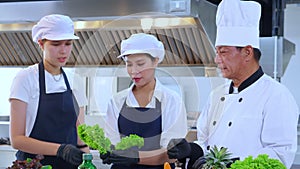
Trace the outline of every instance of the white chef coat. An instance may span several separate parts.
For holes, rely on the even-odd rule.
[[[162,130],[160,143],[161,147],[166,148],[169,141],[173,138],[182,138],[186,136],[187,132],[187,122],[186,109],[184,103],[178,94],[174,91],[167,88],[160,83],[158,79],[156,79],[156,84],[153,96],[150,102],[145,108],[155,108],[155,98],[161,102],[162,124]],[[123,105],[126,99],[126,104],[131,107],[140,107],[137,101],[134,96],[132,91],[134,84],[131,87],[120,92],[112,98],[109,102],[107,112],[105,127],[105,131],[106,135],[111,141],[114,145],[120,141],[118,126],[118,120],[119,114]]]
[[[25,132],[26,136],[29,136],[31,132],[36,118],[39,100],[40,91],[39,86],[39,79],[38,64],[35,64],[23,69],[18,72],[13,81],[10,91],[10,99],[17,99],[23,101],[27,103],[26,118],[26,130]],[[77,76],[73,73],[69,71],[64,70],[67,76],[70,86],[80,108],[87,105],[87,99],[84,92],[85,92],[83,81],[79,80]],[[59,79],[59,82],[55,81],[51,74],[45,70],[45,75],[46,93],[50,93],[63,92],[67,90],[63,76],[59,77],[61,75],[56,75],[55,79]],[[77,83],[73,83],[74,80]]]
[[[257,81],[238,93],[233,94],[229,94],[229,83],[218,88],[211,93],[207,104],[204,108],[198,120],[197,127],[198,142],[204,150],[215,145],[219,147],[227,147],[234,157],[240,157],[242,161],[247,156],[251,155],[255,157],[260,154],[268,154],[270,158],[275,158],[281,160],[288,169],[292,165],[297,148],[297,127],[299,114],[297,105],[293,97],[287,88],[270,77],[264,74]]]

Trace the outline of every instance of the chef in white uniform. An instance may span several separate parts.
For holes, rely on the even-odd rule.
[[[74,26],[73,22],[69,16],[57,14],[52,14],[43,17],[32,27],[32,40],[38,44],[43,53],[43,56],[40,62],[23,69],[17,74],[11,86],[11,91],[9,100],[11,105],[10,124],[10,135],[12,147],[18,150],[16,154],[17,160],[25,160],[29,158],[36,158],[37,154],[45,156],[40,163],[44,165],[51,165],[53,169],[77,169],[82,160],[82,154],[89,151],[88,147],[77,137],[77,126],[84,122],[84,106],[88,103],[83,90],[75,75],[70,73],[65,73],[63,68],[66,64],[70,56],[73,45],[73,40],[80,39],[74,33]]]
[[[215,45],[216,49],[216,55],[215,60],[223,77],[229,79],[228,83],[218,87],[211,93],[208,102],[201,113],[197,125],[197,130],[198,142],[205,154],[211,148],[216,145],[218,147],[227,147],[232,156],[240,158],[241,160],[250,155],[254,157],[260,154],[266,154],[271,158],[279,159],[289,169],[293,162],[297,148],[297,128],[299,112],[298,107],[290,91],[284,86],[264,73],[262,68],[259,64],[260,55],[259,44],[259,22],[261,11],[261,7],[259,3],[253,1],[223,0],[218,7],[216,19],[217,29],[217,33]]]
[[[122,137],[132,134],[136,134],[144,138],[144,146],[137,150],[112,151],[109,156],[104,155],[100,156],[104,164],[108,164],[112,163],[112,169],[164,169],[164,162],[174,162],[174,160],[169,160],[166,151],[167,144],[172,137],[185,137],[187,130],[187,122],[185,105],[183,101],[177,93],[163,85],[155,76],[155,70],[158,65],[163,59],[165,54],[165,50],[162,42],[157,39],[154,35],[143,33],[132,34],[128,39],[123,40],[121,44],[121,54],[119,57],[125,61],[127,72],[133,82],[130,87],[116,94],[109,102],[105,126],[105,131],[106,135],[111,141],[114,146],[119,142]],[[175,164],[171,164],[173,169]],[[124,156],[119,154],[125,154]]]

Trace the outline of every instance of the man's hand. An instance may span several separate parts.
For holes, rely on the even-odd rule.
[[[192,166],[192,169],[201,169],[206,162],[206,160],[205,156],[201,156],[203,157],[198,158]]]
[[[82,159],[82,155],[84,152],[77,148],[73,145],[69,144],[61,144],[59,148],[58,149],[57,153],[57,157],[61,158],[67,162],[74,165],[79,165],[81,164],[83,160]]]
[[[110,152],[107,153],[103,155],[104,154],[100,154],[100,158],[102,159],[103,164],[111,164],[120,165],[124,165],[128,166],[133,165],[138,163],[140,159],[139,158],[139,152],[136,150],[130,149],[126,149],[128,150],[115,150],[110,153]]]
[[[189,157],[191,152],[191,147],[189,143],[184,138],[181,138],[177,139],[171,139],[169,143],[168,142],[167,151],[168,149],[167,153],[170,159],[183,159]]]

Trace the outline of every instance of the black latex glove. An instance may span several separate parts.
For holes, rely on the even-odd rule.
[[[130,149],[126,149],[128,150],[115,150],[110,153],[111,152],[109,152],[105,154],[100,154],[100,158],[102,159],[102,163],[105,164],[125,165],[128,166],[133,165],[138,163],[140,159],[139,158],[139,152],[136,150]]]
[[[108,159],[110,155],[110,152],[105,153],[107,154],[100,154],[100,158],[102,159],[102,163],[105,164],[112,164],[110,163],[109,163]]]
[[[206,160],[205,156],[201,156],[203,157],[198,158],[194,163],[192,166],[192,169],[201,169],[206,162]]]
[[[187,166],[187,169],[193,169],[192,167],[196,160],[204,155],[202,148],[197,144],[195,143],[189,143],[191,148],[191,152],[189,156],[188,164],[186,167],[186,158],[182,159],[178,159],[178,161],[182,164],[181,167],[182,169],[186,169]]]
[[[179,138],[175,139],[171,139],[168,144],[167,149],[167,153],[169,158],[172,159],[181,159],[189,157],[190,153],[191,153],[191,149],[190,144],[185,140],[187,139],[182,138]]]
[[[82,159],[82,155],[84,152],[77,148],[73,145],[69,144],[61,144],[59,148],[58,149],[57,153],[57,157],[61,158],[67,162],[74,165],[79,165],[81,164],[83,160]]]
[[[191,152],[189,157],[188,166],[187,164],[187,169],[194,169],[192,168],[193,164],[197,161],[196,160],[204,156],[204,153],[202,149],[198,144],[194,143],[189,143],[191,148]]]
[[[186,158],[182,158],[184,159],[179,159],[175,162],[175,166],[176,166],[182,169],[186,169],[185,165],[186,167]]]
[[[230,168],[231,164],[233,164],[236,160],[240,160],[240,158],[238,157],[230,159],[233,161],[225,166],[228,168]]]

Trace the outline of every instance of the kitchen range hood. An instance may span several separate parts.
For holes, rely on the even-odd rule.
[[[74,41],[74,49],[67,65],[81,67],[94,67],[113,68],[124,63],[116,57],[120,52],[120,46],[121,40],[128,38],[132,33],[144,32],[152,34],[156,36],[164,43],[166,50],[166,56],[161,66],[178,72],[177,75],[186,76],[182,68],[188,67],[196,76],[217,76],[215,62],[214,64],[215,51],[213,46],[216,32],[215,21],[216,5],[203,0],[96,0],[65,0],[61,1],[43,1],[7,3],[0,3],[0,66],[27,66],[41,61],[41,52],[36,44],[31,41],[31,28],[40,18],[48,14],[56,13],[69,15],[74,21],[76,34],[81,39]],[[262,64],[266,65],[265,73],[279,77],[282,76],[291,55],[294,54],[295,46],[287,40],[281,37],[261,38],[261,47],[263,55],[267,54],[267,57],[263,56]]]

